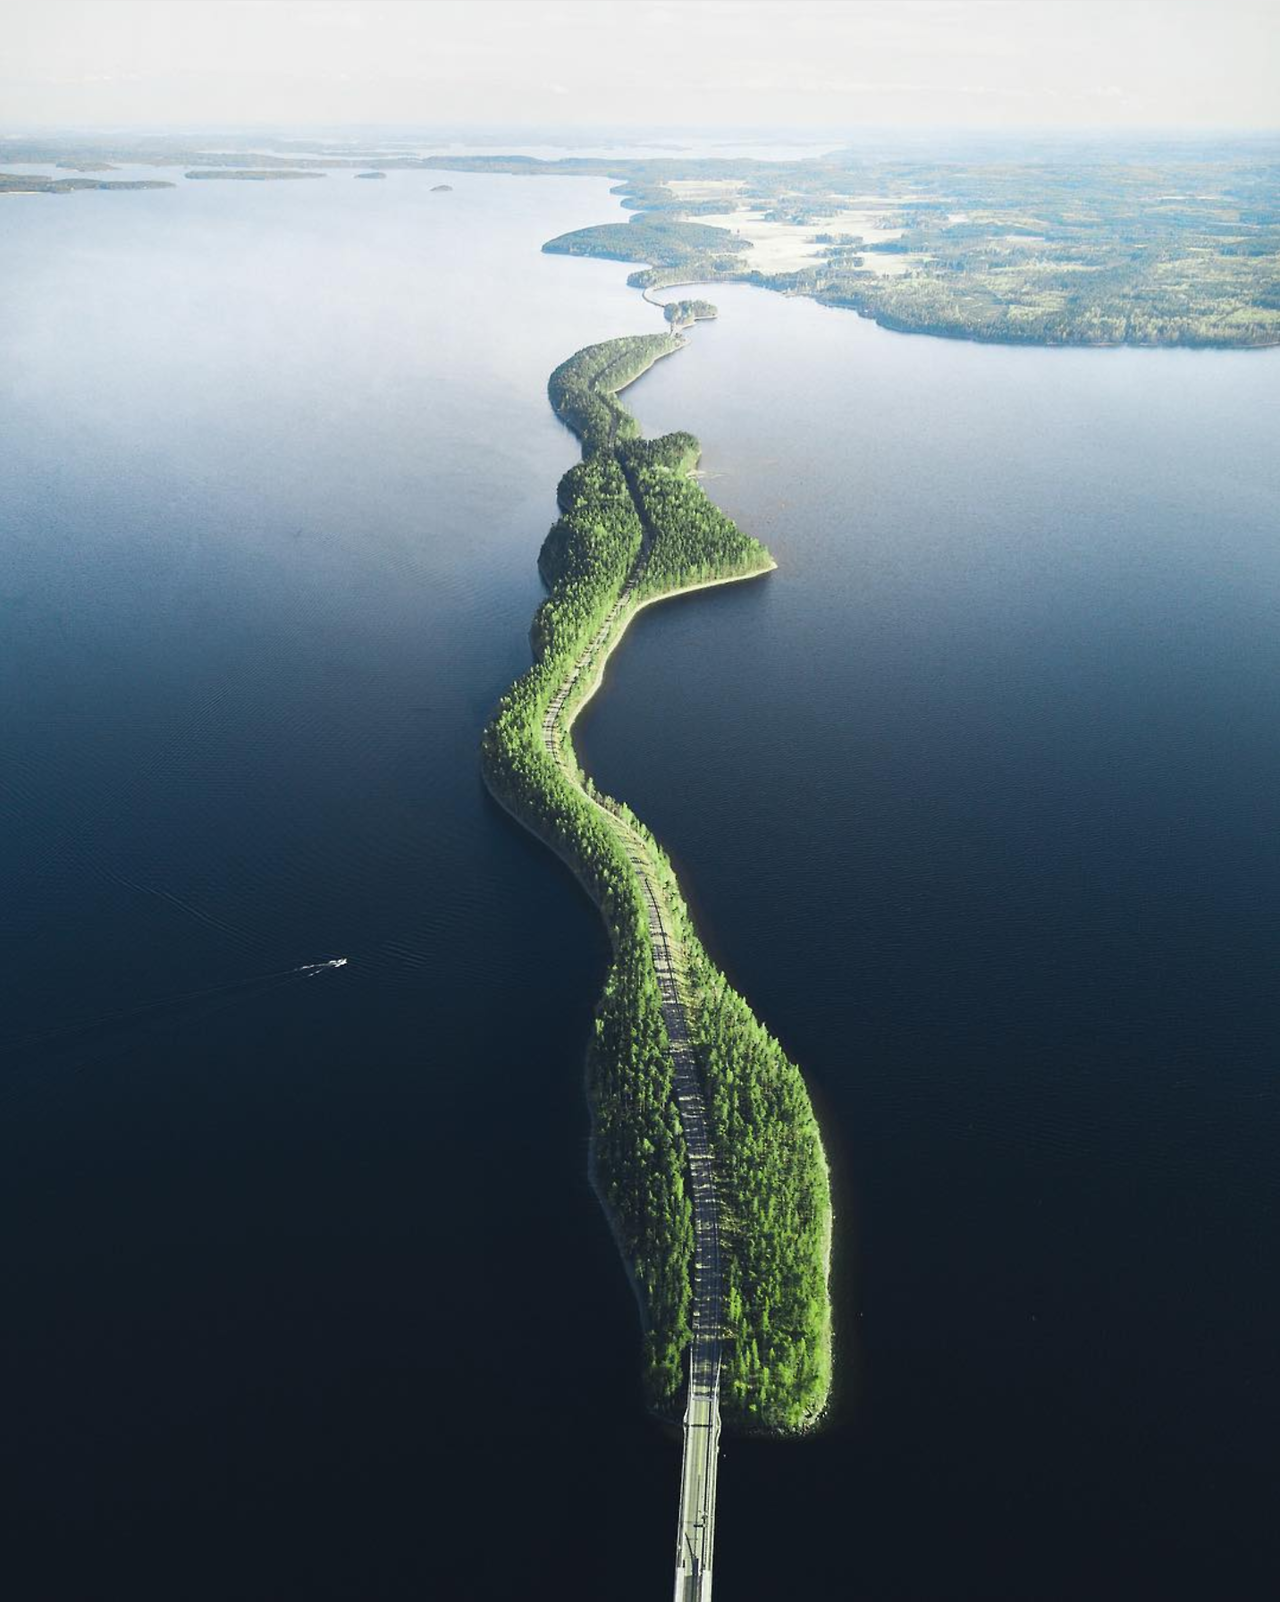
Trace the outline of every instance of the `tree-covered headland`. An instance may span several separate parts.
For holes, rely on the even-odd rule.
[[[538,565],[550,592],[533,620],[533,666],[505,695],[482,738],[483,772],[494,796],[560,854],[598,904],[610,934],[611,957],[587,1055],[595,1179],[636,1284],[645,1317],[645,1386],[651,1407],[669,1417],[678,1412],[690,1326],[694,1239],[688,1160],[640,878],[626,847],[638,848],[679,950],[682,998],[698,1063],[716,1168],[725,1335],[721,1395],[726,1424],[778,1432],[802,1430],[820,1415],[830,1387],[830,1312],[827,1278],[831,1217],[827,1170],[816,1122],[800,1072],[705,955],[664,852],[626,806],[600,794],[578,764],[569,734],[573,718],[596,685],[605,660],[639,606],[695,585],[764,573],[774,566],[768,552],[721,513],[688,476],[701,451],[696,438],[682,432],[646,441],[616,392],[683,344],[664,333],[613,340],[586,348],[558,367],[548,384],[552,405],[582,443],[583,459],[564,476],[557,492],[561,515],[544,540]]]

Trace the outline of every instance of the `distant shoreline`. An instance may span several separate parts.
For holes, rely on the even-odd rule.
[[[1219,142],[1202,155],[1175,141],[1074,164],[1064,153],[1038,161],[1014,149],[1006,157],[870,156],[848,149],[771,162],[755,158],[394,154],[348,144],[341,155],[279,155],[242,146],[214,154],[155,139],[130,142],[54,138],[8,141],[0,159],[94,172],[124,165],[182,166],[188,179],[259,182],[313,177],[355,168],[410,172],[592,177],[610,180],[630,216],[572,230],[544,243],[544,251],[638,263],[629,281],[638,288],[741,282],[851,310],[894,332],[994,344],[1065,348],[1273,349],[1280,345],[1280,307],[1275,300],[1275,263],[1280,257],[1280,140]],[[143,188],[169,180],[32,179],[0,172],[0,192],[68,192],[81,188]]]

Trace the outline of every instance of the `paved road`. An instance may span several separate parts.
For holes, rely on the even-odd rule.
[[[683,1453],[675,1574],[675,1602],[709,1602],[711,1595],[718,1446],[720,1433],[719,1396],[723,1288],[719,1249],[719,1217],[704,1101],[691,1046],[682,992],[683,968],[681,949],[669,921],[645,840],[623,819],[583,789],[564,749],[568,736],[559,727],[566,703],[580,681],[597,673],[607,643],[629,606],[646,564],[648,536],[617,602],[547,708],[542,725],[543,745],[564,775],[606,817],[626,850],[643,892],[664,1020],[671,1044],[674,1086],[688,1150],[691,1175],[695,1247],[690,1375],[683,1433]]]

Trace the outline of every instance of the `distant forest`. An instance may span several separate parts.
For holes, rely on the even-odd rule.
[[[1280,343],[1280,142],[1257,140],[1233,145],[1154,147],[1140,159],[1120,160],[1103,151],[1063,151],[1033,162],[868,160],[852,152],[792,163],[682,161],[518,163],[495,157],[474,160],[479,169],[510,171],[604,171],[616,178],[631,221],[577,230],[546,243],[548,252],[606,256],[646,264],[631,280],[640,287],[736,280],[851,308],[899,330],[1008,342],[1228,346],[1259,346]],[[770,272],[752,264],[750,242],[697,219],[734,210],[798,229],[818,250],[800,271]],[[866,241],[848,226],[830,227],[832,217],[877,196],[876,223],[898,237]],[[692,200],[673,184],[724,185],[715,197]],[[896,258],[891,276],[875,270],[888,257]]]
[[[991,138],[907,156],[883,144],[790,161],[674,157],[634,160],[576,157],[547,161],[519,155],[447,156],[392,155],[352,142],[319,157],[284,139],[268,155],[247,144],[211,154],[160,137],[11,139],[4,151],[10,163],[57,163],[68,172],[98,173],[122,164],[183,168],[188,176],[316,172],[346,168],[611,177],[631,220],[575,230],[545,243],[550,252],[611,258],[637,264],[631,282],[645,288],[718,281],[744,282],[857,310],[890,328],[983,340],[1061,344],[1260,346],[1280,343],[1280,140],[1273,135],[1164,139],[1135,135],[1122,139],[1019,139],[1016,150]],[[802,267],[784,272],[754,263],[752,240],[704,219],[728,215],[782,225],[815,248]],[[133,187],[163,181],[0,174],[0,191]],[[875,219],[865,234],[839,214],[860,207]]]
[[[800,1072],[704,952],[662,847],[629,809],[601,794],[578,766],[569,733],[574,712],[595,681],[582,663],[602,664],[638,604],[696,584],[768,571],[770,553],[715,506],[689,474],[701,454],[698,440],[684,431],[649,440],[615,394],[657,361],[681,348],[679,337],[667,333],[619,338],[579,350],[552,373],[548,391],[556,413],[581,439],[584,459],[565,474],[556,493],[561,515],[544,540],[538,565],[549,590],[531,629],[535,663],[504,695],[483,738],[483,769],[492,793],[567,860],[600,907],[611,934],[612,957],[588,1050],[595,1175],[646,1315],[643,1380],[651,1407],[677,1417],[691,1331],[694,1237],[688,1152],[674,1092],[672,1057],[641,889],[626,843],[640,841],[683,962],[682,996],[702,1087],[715,1166],[724,1290],[722,1404],[730,1426],[783,1434],[811,1427],[825,1405],[831,1382],[831,1316],[826,1279],[831,1217],[827,1170],[818,1128]],[[564,768],[548,752],[548,718]]]

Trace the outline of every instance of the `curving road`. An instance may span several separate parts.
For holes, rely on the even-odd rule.
[[[572,720],[561,724],[566,702],[584,677],[601,673],[605,657],[621,637],[620,621],[624,620],[648,560],[649,536],[647,529],[641,552],[609,615],[569,672],[543,716],[543,745],[564,776],[607,820],[627,852],[643,893],[664,1021],[670,1039],[674,1086],[689,1157],[694,1227],[693,1307],[688,1396],[683,1428],[683,1453],[675,1574],[675,1602],[708,1602],[711,1596],[718,1444],[720,1433],[719,1396],[723,1286],[719,1248],[719,1214],[704,1100],[690,1041],[683,992],[682,947],[667,916],[649,850],[640,833],[583,787],[564,750]]]

